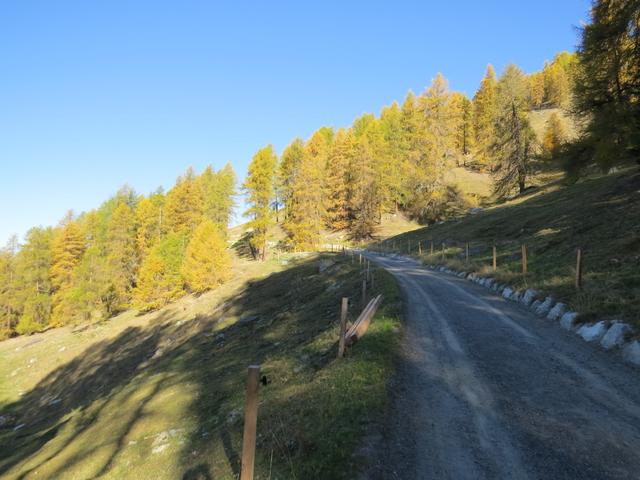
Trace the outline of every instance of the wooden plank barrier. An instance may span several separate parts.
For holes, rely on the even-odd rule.
[[[382,295],[378,295],[370,301],[360,315],[346,333],[346,344],[351,345],[361,338],[367,331],[371,321],[377,310],[382,300]]]

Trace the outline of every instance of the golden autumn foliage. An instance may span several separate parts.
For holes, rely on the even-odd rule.
[[[187,247],[181,269],[183,277],[190,291],[198,293],[213,289],[228,279],[230,275],[231,259],[226,247],[226,243],[221,233],[211,220],[204,220],[196,229]]]

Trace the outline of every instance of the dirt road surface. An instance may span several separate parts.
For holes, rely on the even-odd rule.
[[[371,477],[389,479],[640,479],[640,370],[625,365],[617,355],[602,351],[560,328],[556,322],[538,318],[522,306],[505,300],[488,290],[452,275],[427,270],[411,259],[366,255],[389,271],[398,279],[404,295],[406,331],[398,374],[392,386],[392,403],[387,416],[380,455]]]

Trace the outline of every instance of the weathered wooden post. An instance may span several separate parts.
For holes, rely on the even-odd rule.
[[[496,246],[494,243],[493,248],[493,271],[496,272],[497,268],[497,253]]]
[[[240,480],[252,480],[254,475],[255,450],[256,444],[257,413],[258,405],[258,394],[260,371],[260,365],[252,365],[248,367],[248,377],[246,387],[246,394],[244,416],[244,425]]]
[[[362,284],[362,297],[361,301],[362,305],[362,309],[364,309],[366,305],[366,296],[367,284],[366,279],[363,279]]]
[[[338,358],[342,358],[344,356],[345,344],[346,326],[347,322],[348,302],[348,297],[343,297],[341,306],[340,327],[340,333],[338,349]]]
[[[527,246],[524,244],[522,244],[522,272],[525,276],[528,272],[528,265]]]
[[[420,239],[418,242],[418,251],[420,256],[422,256],[422,252],[421,241]]]
[[[581,247],[577,249],[576,262],[576,266],[575,285],[577,290],[580,290],[582,286],[582,274],[583,270],[582,253]]]
[[[359,264],[362,264],[362,254],[359,254]]]
[[[433,256],[434,254],[434,243],[432,239],[430,247],[430,255]]]

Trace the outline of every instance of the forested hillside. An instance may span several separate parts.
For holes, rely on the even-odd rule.
[[[190,168],[166,194],[159,190],[147,196],[137,194],[126,186],[98,208],[76,216],[70,211],[57,227],[35,227],[28,232],[22,245],[14,238],[0,253],[0,311],[2,336],[35,332],[48,327],[104,319],[131,307],[144,310],[160,307],[188,292],[200,292],[214,287],[223,281],[229,270],[230,256],[226,248],[226,230],[234,205],[235,175],[231,166],[227,165],[217,173],[210,167],[198,176]]]
[[[582,43],[577,53],[561,52],[538,72],[527,74],[511,63],[498,77],[490,64],[473,98],[449,90],[447,80],[440,73],[419,96],[410,91],[401,103],[393,102],[377,115],[366,114],[355,119],[349,128],[320,128],[306,140],[295,138],[279,156],[270,144],[255,153],[242,189],[248,199],[248,243],[254,259],[266,259],[273,224],[279,223],[286,235],[283,247],[293,251],[317,249],[324,231],[346,231],[353,242],[374,239],[385,214],[401,211],[412,220],[428,224],[457,215],[479,205],[483,197],[477,188],[467,189],[459,171],[492,175],[494,200],[524,193],[536,168],[565,168],[572,180],[584,169],[595,165],[603,170],[640,159],[640,49],[639,35],[640,9],[635,1],[600,0],[593,5],[591,23],[582,30]],[[189,169],[166,194],[160,190],[144,197],[125,187],[97,209],[77,216],[70,213],[55,227],[35,227],[22,240],[14,239],[0,252],[0,336],[4,337],[71,323],[103,319],[127,308],[156,309],[188,292],[202,292],[216,287],[228,277],[230,257],[226,239],[229,220],[234,208],[235,174],[229,164],[217,172],[209,168],[199,175]]]
[[[350,127],[336,130],[323,126],[307,140],[296,138],[287,146],[279,159],[271,146],[261,149],[254,157],[245,186],[250,196],[254,250],[264,257],[269,225],[278,219],[282,220],[292,250],[312,250],[320,241],[323,229],[348,231],[353,241],[373,238],[384,214],[401,210],[411,218],[423,223],[433,222],[460,213],[479,204],[477,193],[467,191],[451,180],[451,171],[460,167],[479,172],[491,172],[496,182],[496,193],[502,196],[510,195],[514,189],[525,190],[533,159],[542,158],[551,161],[574,130],[574,121],[567,121],[577,63],[576,55],[564,51],[539,72],[527,75],[514,65],[509,65],[499,78],[490,64],[474,98],[469,99],[463,93],[450,91],[443,75],[439,74],[420,96],[409,91],[401,105],[395,102],[381,110],[380,115],[366,114],[356,119]],[[542,134],[535,135],[529,121],[530,112],[542,109],[556,109],[542,127]]]

